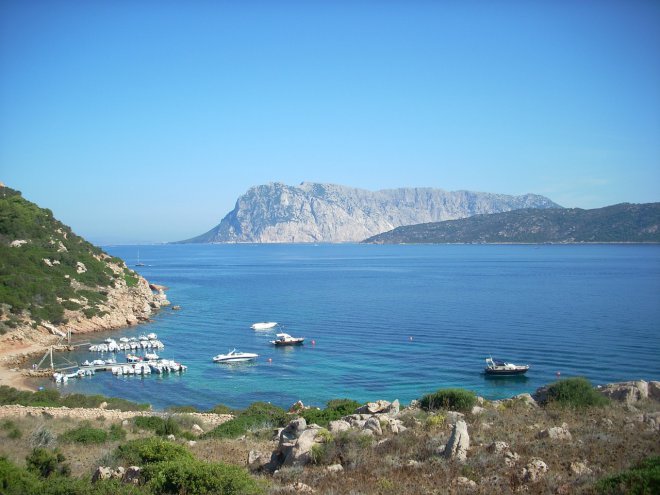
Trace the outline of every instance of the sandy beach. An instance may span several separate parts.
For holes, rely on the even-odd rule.
[[[32,379],[25,374],[29,371],[25,368],[25,363],[29,358],[44,354],[48,348],[48,346],[57,342],[59,338],[47,333],[32,330],[29,338],[23,335],[23,331],[19,330],[0,337],[0,385],[10,386],[22,390],[36,390],[37,388]]]

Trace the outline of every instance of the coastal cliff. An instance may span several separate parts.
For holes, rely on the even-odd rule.
[[[19,192],[7,187],[0,187],[0,348],[4,356],[23,350],[27,351],[56,341],[68,332],[81,333],[114,329],[148,320],[151,315],[161,307],[169,304],[163,287],[151,285],[141,276],[128,268],[122,260],[111,256],[74,233],[71,229],[54,218],[51,211],[40,207],[24,199]]]
[[[560,208],[557,204],[542,196],[530,194],[520,196],[464,191],[447,191],[429,188],[402,188],[375,192],[338,185],[303,182],[299,187],[276,183],[256,186],[251,188],[237,200],[235,208],[223,218],[220,224],[204,234],[182,242],[187,243],[214,243],[249,242],[261,243],[358,242],[366,238],[400,226],[468,217],[477,214],[500,212],[524,208]]]

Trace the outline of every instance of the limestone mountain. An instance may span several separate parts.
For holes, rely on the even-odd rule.
[[[67,330],[78,332],[112,329],[146,320],[159,306],[169,304],[161,288],[153,286],[131,269],[120,259],[109,255],[77,235],[70,228],[54,218],[52,212],[24,199],[20,192],[0,185],[0,334],[7,338],[37,340],[40,334],[60,334]]]
[[[217,226],[200,236],[181,242],[192,243],[209,243],[254,242],[259,243],[356,242],[399,226],[468,217],[477,214],[500,212],[523,208],[555,208],[560,207],[546,197],[532,194],[517,196],[465,191],[448,191],[430,188],[403,188],[388,190],[370,191],[332,184],[310,183],[305,182],[296,187],[278,183],[255,186],[239,197],[233,210],[227,214]]]
[[[660,242],[660,203],[638,204],[623,203],[602,208],[586,210],[577,208],[569,209],[525,209],[487,215],[478,215],[463,219],[448,221],[405,226],[368,238],[363,242],[385,244],[410,243],[572,243],[587,242],[591,243]]]

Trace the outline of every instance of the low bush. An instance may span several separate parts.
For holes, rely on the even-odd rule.
[[[133,465],[142,465],[146,464],[170,461],[183,461],[194,458],[189,450],[182,445],[177,444],[162,439],[158,437],[149,437],[151,438],[133,440],[117,447],[116,451],[116,457],[123,460],[128,464]]]
[[[348,399],[336,399],[328,402],[325,409],[309,409],[301,411],[300,414],[305,419],[308,424],[313,423],[326,427],[329,423],[331,421],[337,420],[343,417],[354,413],[356,409],[362,405],[355,401]]]
[[[103,402],[107,402],[107,409],[115,409],[125,411],[134,411],[149,410],[150,404],[139,404],[124,399],[107,397],[100,395],[93,395],[73,394],[62,396],[57,390],[51,389],[46,389],[35,392],[25,391],[21,391],[3,384],[0,388],[0,405],[15,405],[49,407],[59,407],[64,406],[68,407],[97,408]]]
[[[165,419],[157,416],[145,416],[143,417],[135,417],[134,420],[135,425],[139,428],[150,430],[154,431],[157,435],[164,436],[171,435],[169,434],[175,435],[179,434],[181,430],[179,425],[173,418],[169,417]]]
[[[13,439],[17,439],[22,437],[22,433],[18,426],[14,422],[10,420],[4,420],[0,425],[0,429],[1,429],[7,432],[7,437]]]
[[[603,495],[616,495],[620,494],[641,495],[650,495],[660,493],[660,456],[653,456],[643,461],[628,471],[600,480],[596,485],[596,492]]]
[[[116,423],[111,425],[108,434],[109,439],[114,441],[121,440],[125,439],[126,435],[126,431],[122,428],[121,424]]]
[[[33,474],[15,465],[4,457],[0,457],[0,492],[4,495],[16,495],[35,494],[39,492],[42,484],[40,480]]]
[[[56,449],[52,451],[42,448],[35,448],[26,458],[26,464],[27,470],[36,474],[44,478],[57,474],[66,476],[70,474],[70,467],[64,463],[65,459],[64,455]]]
[[[29,443],[33,448],[45,447],[49,447],[54,446],[56,442],[56,438],[54,434],[48,429],[44,426],[40,426],[30,434]]]
[[[476,403],[476,396],[474,392],[463,389],[455,389],[440,389],[436,392],[424,395],[420,400],[420,406],[427,411],[442,409],[458,411],[470,411]]]
[[[234,418],[218,426],[205,435],[209,437],[224,438],[236,438],[249,432],[261,429],[284,426],[288,422],[289,418],[286,412],[282,409],[276,406],[266,403],[260,402],[256,402],[243,411],[238,412]]]
[[[222,404],[219,404],[214,406],[214,407],[207,411],[209,413],[225,415],[228,414],[234,414],[236,411],[227,406]]]
[[[562,407],[580,408],[591,407],[600,407],[609,404],[609,400],[594,389],[590,381],[585,378],[578,377],[560,380],[549,385],[548,390],[548,403],[558,405]]]
[[[143,471],[148,487],[154,493],[168,493],[210,495],[255,495],[263,493],[263,489],[248,473],[244,468],[217,463],[210,463],[192,459],[167,461],[149,465]]]
[[[105,442],[108,440],[109,436],[105,430],[91,427],[88,422],[83,422],[77,427],[67,431],[59,437],[61,441],[68,442],[72,442],[86,444],[100,444]]]

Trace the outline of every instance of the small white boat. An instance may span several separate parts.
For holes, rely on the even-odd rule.
[[[145,359],[148,361],[154,361],[159,359],[159,357],[157,354],[153,353],[147,353],[144,355],[144,359]]]
[[[125,337],[121,337],[119,340],[120,342],[125,343],[129,342],[129,338]]]
[[[305,338],[293,337],[286,333],[277,333],[277,339],[269,342],[277,346],[300,345],[304,342]]]
[[[238,362],[252,360],[258,357],[258,354],[241,352],[238,352],[234,349],[226,354],[220,354],[213,357],[213,361],[223,363],[234,362]]]
[[[266,330],[271,329],[277,326],[279,324],[276,322],[259,322],[251,325],[252,330]]]
[[[148,339],[151,340],[155,340],[157,339],[157,335],[154,333],[149,333],[147,336]]]

